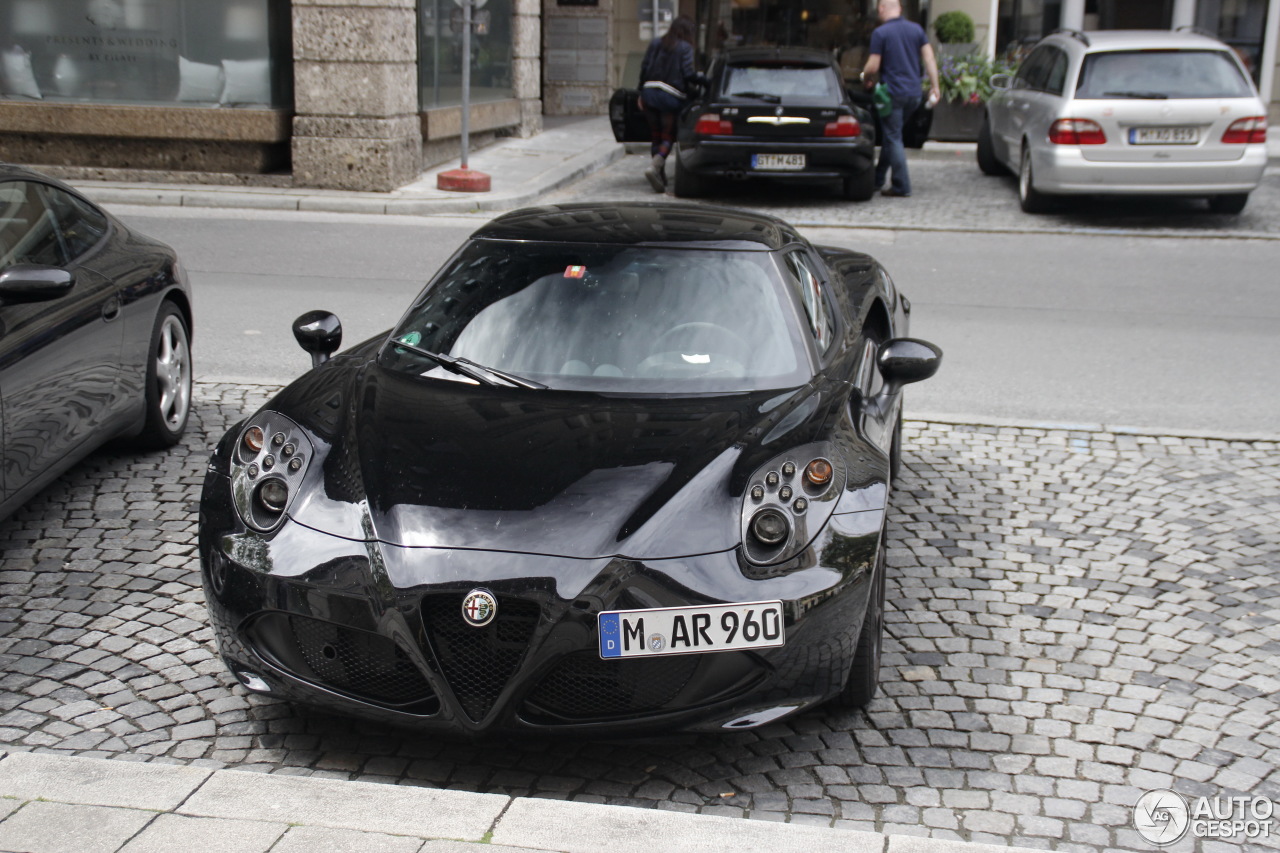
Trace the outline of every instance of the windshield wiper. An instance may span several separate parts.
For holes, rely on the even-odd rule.
[[[1104,97],[1114,97],[1144,99],[1168,99],[1168,94],[1150,91],[1108,91],[1104,93]]]
[[[483,384],[494,386],[498,384],[493,380],[495,376],[514,386],[532,390],[547,390],[549,386],[496,369],[478,364],[462,357],[455,357],[431,351],[400,341],[393,341],[392,345],[397,348],[404,349],[433,361],[445,369],[458,375],[465,376]]]
[[[781,99],[778,95],[767,93],[752,91],[731,92],[729,97],[737,97],[752,98],[765,101],[771,103],[779,103]]]

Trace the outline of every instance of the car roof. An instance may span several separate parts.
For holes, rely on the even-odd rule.
[[[637,202],[633,203],[581,203],[521,209],[498,217],[475,232],[471,239],[483,239],[627,245],[657,245],[742,251],[771,251],[803,240],[793,227],[779,219],[750,211],[675,202]]]
[[[728,64],[734,65],[755,62],[795,62],[814,65],[827,66],[832,65],[832,58],[829,52],[813,48],[784,46],[772,47],[756,47],[727,48],[722,54],[723,60]]]
[[[1186,30],[1102,30],[1076,34],[1065,31],[1053,33],[1048,38],[1073,42],[1090,53],[1115,50],[1170,49],[1228,50],[1228,46],[1216,39],[1203,34]],[[1087,40],[1087,47],[1079,41],[1078,35]]]

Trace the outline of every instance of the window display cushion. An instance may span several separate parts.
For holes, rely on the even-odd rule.
[[[0,67],[2,67],[3,92],[8,95],[14,95],[38,99],[42,99],[42,95],[35,79],[30,54],[19,47],[0,53]]]
[[[224,60],[222,64],[225,71],[226,84],[221,96],[221,103],[225,105],[247,104],[266,105],[271,104],[270,59],[255,59],[253,60]]]
[[[218,103],[224,90],[224,72],[222,66],[195,62],[179,56],[180,85],[176,100],[180,102],[201,102]]]

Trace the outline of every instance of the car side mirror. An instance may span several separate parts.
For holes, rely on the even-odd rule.
[[[904,385],[928,379],[936,373],[942,361],[942,350],[933,344],[922,340],[907,338],[896,338],[889,341],[881,348],[877,359],[878,367],[885,382],[885,394],[896,394]]]
[[[48,301],[62,297],[71,292],[75,283],[74,274],[62,268],[24,264],[10,267],[0,274],[0,303],[5,305]]]
[[[342,339],[342,327],[337,315],[323,310],[314,310],[299,316],[292,325],[293,334],[300,347],[311,355],[313,368],[323,365],[339,347]]]
[[[999,73],[991,76],[989,83],[993,89],[1000,90],[1010,89],[1012,85],[1012,79],[1010,75],[1003,73]]]

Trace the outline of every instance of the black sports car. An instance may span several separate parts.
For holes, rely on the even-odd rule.
[[[900,449],[901,386],[933,375],[941,356],[935,346],[905,338],[910,306],[875,260],[864,254],[811,246],[786,222],[753,213],[675,203],[543,207],[506,214],[478,230],[433,278],[394,329],[334,357],[342,329],[331,313],[310,312],[293,329],[317,366],[224,436],[213,453],[202,493],[199,545],[208,607],[222,656],[247,689],[395,723],[476,733],[498,730],[732,729],[756,726],[826,700],[865,705],[877,689],[884,592],[885,511]]]
[[[685,198],[707,193],[714,182],[733,179],[839,182],[846,199],[864,201],[874,196],[875,133],[872,114],[850,98],[834,59],[827,52],[805,48],[783,47],[775,48],[735,48],[716,58],[708,72],[709,83],[681,114],[677,128],[677,145],[670,158],[674,163],[674,194]]]
[[[136,436],[142,444],[160,447],[175,444],[186,428],[191,398],[191,297],[182,268],[172,248],[131,230],[64,184],[25,168],[0,163],[0,451],[0,519],[7,516],[56,477],[106,441],[121,436]]]

